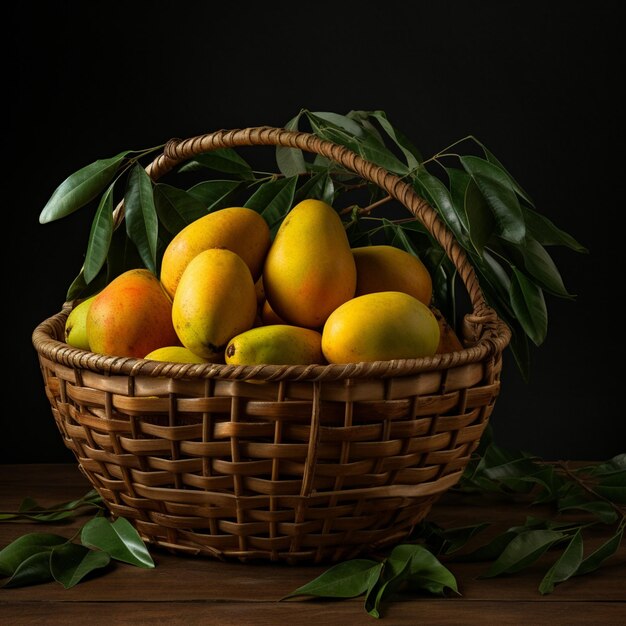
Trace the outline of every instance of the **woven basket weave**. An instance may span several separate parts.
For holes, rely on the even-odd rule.
[[[216,148],[263,145],[294,147],[325,156],[380,187],[411,211],[440,243],[456,267],[469,296],[472,310],[463,320],[464,350],[424,358],[339,365],[243,366],[168,363],[98,355],[63,344],[64,326],[71,304],[37,326],[32,335],[52,412],[67,447],[74,452],[80,468],[114,514],[129,519],[148,543],[180,553],[249,560],[333,562],[401,541],[428,513],[435,500],[458,481],[485,428],[499,390],[502,354],[510,338],[509,329],[486,303],[473,270],[461,248],[433,210],[407,183],[345,148],[306,133],[265,127],[215,132],[182,141],[173,139],[146,169],[154,181],[185,160]],[[119,206],[115,220],[123,219],[123,206]]]

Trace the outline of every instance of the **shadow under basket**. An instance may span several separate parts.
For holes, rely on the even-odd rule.
[[[153,181],[194,155],[224,147],[271,145],[293,147],[323,155],[387,191],[419,218],[455,264],[472,306],[463,323],[464,349],[427,358],[338,365],[250,366],[169,363],[99,355],[63,344],[65,323],[71,304],[37,326],[32,335],[53,416],[67,446],[74,453],[80,468],[114,515],[128,518],[146,542],[182,554],[238,559],[294,562],[336,562],[398,543],[425,517],[438,497],[457,483],[486,426],[500,388],[502,353],[510,339],[509,329],[486,304],[472,268],[463,251],[429,205],[402,180],[343,147],[304,133],[264,127],[211,133],[182,141],[173,139],[147,169]],[[123,207],[119,207],[115,218],[123,219]]]

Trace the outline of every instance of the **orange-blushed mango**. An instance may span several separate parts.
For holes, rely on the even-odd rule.
[[[101,354],[142,358],[148,353],[157,348],[168,345],[175,345],[179,342],[172,323],[172,302],[157,277],[146,269],[133,269],[120,274],[95,296],[89,307],[86,323],[87,334],[91,351]]]

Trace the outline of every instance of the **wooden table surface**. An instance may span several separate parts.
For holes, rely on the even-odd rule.
[[[534,625],[549,624],[620,626],[626,625],[626,548],[622,546],[619,552],[597,572],[561,583],[551,595],[542,596],[537,589],[546,567],[545,562],[513,576],[491,579],[478,579],[486,564],[474,563],[446,563],[458,581],[461,597],[404,596],[390,604],[379,623],[363,610],[363,598],[344,600],[278,600],[326,570],[328,565],[247,564],[176,555],[150,547],[157,568],[147,570],[119,563],[102,575],[86,579],[67,591],[57,582],[14,589],[0,589],[0,624],[4,626],[23,624],[168,624],[205,624],[227,626],[313,624],[317,626],[365,624],[406,625]],[[41,465],[0,465],[0,510],[15,510],[24,496],[31,496],[44,506],[82,496],[91,488],[74,464]],[[494,521],[494,530],[522,523],[527,514],[541,515],[541,508],[491,502],[456,494],[446,494],[432,509],[429,519],[445,527],[468,525],[484,521]],[[0,548],[27,532],[51,532],[70,537],[89,517],[83,516],[62,524],[41,524],[14,522],[0,524]],[[598,533],[588,547],[607,539],[609,535]]]

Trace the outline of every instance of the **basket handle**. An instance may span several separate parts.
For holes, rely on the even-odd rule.
[[[418,219],[441,246],[455,266],[468,292],[474,313],[465,319],[472,324],[483,324],[495,321],[497,315],[486,303],[475,272],[464,251],[451,232],[428,202],[418,195],[410,184],[379,166],[367,161],[349,149],[306,132],[298,132],[272,127],[251,127],[246,129],[221,130],[183,140],[173,139],[167,143],[162,154],[156,157],[145,169],[154,182],[181,163],[198,155],[215,149],[242,146],[269,145],[297,148],[324,156],[334,161],[368,181],[374,183],[403,205]],[[122,218],[123,206],[119,206],[116,221]]]

